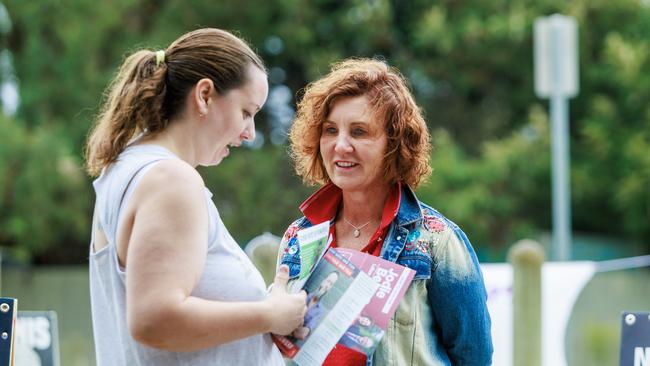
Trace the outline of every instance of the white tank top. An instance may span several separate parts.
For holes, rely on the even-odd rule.
[[[158,161],[178,158],[168,150],[158,145],[137,145],[128,147],[119,157],[117,161],[102,172],[101,176],[93,182],[96,197],[94,225],[99,225],[106,237],[109,244],[95,253],[91,247],[89,264],[93,330],[98,366],[127,366],[154,365],[159,366],[248,365],[284,365],[283,359],[268,334],[261,334],[207,349],[191,352],[173,352],[152,348],[135,341],[130,334],[126,321],[126,304],[125,271],[119,266],[115,242],[120,221],[120,214],[128,202],[141,177]],[[204,271],[192,295],[200,298],[219,301],[256,301],[265,298],[265,283],[259,272],[227,231],[211,198],[211,193],[206,187],[205,194],[209,217],[208,244]]]

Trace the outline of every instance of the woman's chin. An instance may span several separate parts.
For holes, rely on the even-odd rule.
[[[220,164],[223,160],[223,158],[219,158],[219,159],[213,161],[208,165],[211,166],[216,166]]]
[[[336,178],[332,179],[332,183],[342,190],[345,191],[355,191],[360,189],[361,188],[361,184],[355,179],[348,177],[334,177]]]
[[[203,162],[198,165],[206,167],[216,166],[220,164],[223,160],[225,158],[222,156],[216,156],[216,157],[209,161]]]
[[[229,155],[229,151],[228,147],[226,147],[222,150],[218,151],[210,162],[204,165],[205,166],[214,166],[218,165]]]

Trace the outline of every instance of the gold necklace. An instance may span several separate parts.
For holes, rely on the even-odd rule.
[[[344,221],[355,229],[353,232],[353,235],[356,239],[357,238],[359,237],[361,233],[361,229],[362,229],[369,224],[372,220],[369,221],[362,225],[358,226],[358,227],[353,224],[347,220],[348,219],[343,218]]]

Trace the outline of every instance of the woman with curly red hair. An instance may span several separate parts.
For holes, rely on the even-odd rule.
[[[297,172],[307,184],[323,186],[300,206],[304,216],[291,224],[284,236],[280,247],[278,263],[288,265],[292,279],[300,273],[300,250],[295,233],[299,230],[329,220],[333,247],[349,248],[372,254],[415,270],[416,274],[375,352],[369,358],[339,345],[328,355],[324,365],[487,365],[491,363],[492,347],[485,289],[477,258],[469,240],[460,228],[434,209],[418,200],[413,190],[430,174],[430,137],[422,114],[400,73],[382,61],[370,59],[350,59],[334,65],[330,73],[307,86],[290,133],[291,153]]]

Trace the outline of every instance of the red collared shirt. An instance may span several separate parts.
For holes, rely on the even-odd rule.
[[[306,200],[300,207],[301,211],[310,222],[315,225],[328,220],[333,221],[336,216],[338,210],[342,199],[342,191],[335,184],[330,183],[321,188]],[[376,256],[380,256],[382,246],[390,224],[396,216],[398,211],[401,195],[401,185],[398,181],[390,191],[385,203],[380,224],[368,242],[360,251],[365,252]],[[354,351],[342,345],[337,344],[324,361],[323,366],[364,366],[366,362],[366,356],[360,352]],[[333,223],[330,227],[330,233],[333,239],[331,243],[331,247],[337,247],[337,243]]]

